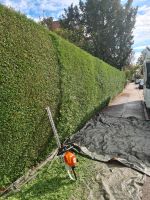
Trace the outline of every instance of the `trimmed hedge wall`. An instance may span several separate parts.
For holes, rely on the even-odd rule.
[[[103,106],[111,98],[123,89],[125,78],[123,73],[94,57],[54,34],[32,21],[28,19],[24,16],[2,6],[0,6],[0,97],[0,185],[6,185],[24,173],[25,170],[33,164],[41,157],[45,156],[47,151],[53,149],[52,131],[51,133],[47,114],[44,108],[49,104],[51,108],[59,131],[63,140],[63,138],[73,133],[86,122],[96,110]]]
[[[50,129],[45,108],[49,104],[55,116],[57,113],[57,109],[59,102],[60,91],[59,90],[59,72],[57,58],[55,50],[48,32],[41,26],[21,15],[2,6],[0,6],[0,81],[0,178],[1,185],[2,184],[6,183],[21,175],[27,167],[34,163],[47,145],[50,139]]]
[[[52,37],[57,49],[58,54],[59,62],[61,66],[61,97],[62,95],[60,110],[60,116],[58,125],[58,129],[62,136],[67,136],[78,130],[95,112],[106,105],[109,101],[112,98],[122,90],[124,86],[125,82],[125,77],[124,73],[111,66],[99,59],[92,56],[86,52],[75,46],[62,38],[51,33]]]

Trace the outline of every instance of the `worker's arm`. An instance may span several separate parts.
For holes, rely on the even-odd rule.
[[[77,152],[77,153],[81,152],[81,148],[76,144],[72,143],[67,143],[69,144],[64,144],[64,146],[62,146],[62,147],[58,149],[58,151],[57,155],[60,156],[58,155],[63,155],[63,153],[66,153],[64,152],[71,150],[69,151]]]
[[[78,153],[82,152],[81,151],[81,149],[77,144],[73,143],[72,144],[73,150]]]

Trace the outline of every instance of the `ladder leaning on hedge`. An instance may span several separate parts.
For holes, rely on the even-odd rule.
[[[58,133],[57,134],[57,129],[56,128],[53,120],[52,115],[50,108],[51,107],[48,107],[46,108],[48,115],[51,125],[52,129],[55,137],[58,148],[61,148],[61,144]]]

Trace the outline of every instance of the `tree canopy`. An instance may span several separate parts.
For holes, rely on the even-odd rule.
[[[137,6],[136,8],[132,6],[133,0],[127,0],[126,4],[122,5],[120,0],[87,0],[84,2],[80,0],[78,6],[71,4],[66,10],[60,21],[61,25],[64,29],[73,32],[68,39],[75,44],[80,47],[97,57],[120,69],[124,66],[129,64],[132,53],[132,46],[134,42],[133,37],[133,30],[135,23],[137,10]]]

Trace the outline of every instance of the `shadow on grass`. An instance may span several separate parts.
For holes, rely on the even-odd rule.
[[[44,181],[44,177],[36,183],[27,189],[26,189],[19,194],[19,198],[28,200],[35,199],[41,199],[42,197],[43,196],[49,193],[49,200],[51,195],[53,196],[62,186],[64,187],[73,183],[65,177],[59,177],[57,176],[50,179],[46,179],[46,177]]]

